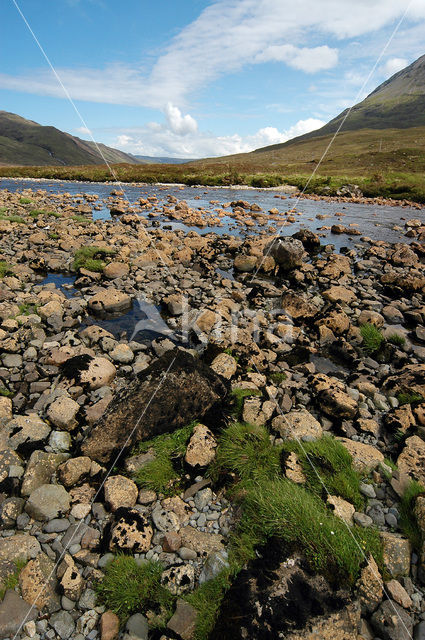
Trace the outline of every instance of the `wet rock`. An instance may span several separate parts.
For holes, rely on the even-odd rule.
[[[205,425],[197,424],[194,428],[193,433],[188,444],[185,456],[185,461],[192,467],[197,466],[204,467],[211,463],[215,456],[215,452],[217,445],[217,443],[212,433]]]
[[[32,491],[29,497],[25,507],[26,512],[33,518],[40,521],[48,521],[68,512],[70,507],[70,496],[62,485],[55,485],[45,484]]]
[[[141,514],[136,509],[121,507],[115,513],[115,522],[111,531],[109,547],[111,551],[121,550],[136,553],[145,552],[149,550],[151,541],[153,534],[153,530],[147,518]]]
[[[138,488],[134,482],[124,476],[119,475],[115,476],[110,476],[106,481],[104,486],[105,500],[113,512],[122,507],[133,507],[136,503],[138,495]]]
[[[83,453],[91,458],[103,463],[108,461],[116,450],[120,450],[129,438],[128,446],[140,438],[145,439],[187,425],[194,419],[201,419],[210,408],[220,406],[222,398],[226,395],[226,387],[220,377],[208,367],[186,352],[179,350],[169,351],[150,367],[141,373],[136,381],[127,387],[111,404],[99,423],[94,428],[82,446]],[[155,391],[155,402],[148,404]],[[139,419],[143,414],[143,422]]]

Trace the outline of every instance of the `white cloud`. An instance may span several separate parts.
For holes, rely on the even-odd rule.
[[[171,131],[179,135],[185,135],[191,133],[195,133],[197,130],[197,123],[195,119],[188,114],[183,116],[179,108],[169,102],[168,102],[165,108],[165,113],[169,127],[170,127]]]
[[[91,130],[88,128],[84,126],[80,126],[82,127],[78,127],[74,130],[77,132],[84,135],[91,135]]]
[[[395,57],[396,58],[391,58],[386,61],[382,68],[382,71],[385,76],[389,77],[393,75],[404,68],[408,65],[408,60],[403,58],[399,58]]]
[[[159,56],[150,73],[138,65],[109,64],[105,69],[57,69],[72,98],[96,102],[153,107],[163,109],[168,101],[181,107],[189,95],[220,76],[237,71],[247,64],[258,64],[268,60],[275,60],[309,73],[330,68],[337,63],[338,51],[322,43],[331,37],[341,40],[369,34],[391,24],[402,16],[406,8],[406,0],[336,0],[271,0],[215,0],[201,12],[198,18],[179,32],[164,52]],[[64,98],[64,94],[51,72],[34,70],[27,75],[15,76],[0,73],[0,88],[9,89]],[[412,21],[425,18],[425,3],[421,0],[413,0],[407,16],[412,29]],[[309,48],[301,46],[306,40],[316,42],[322,40],[320,46]],[[183,127],[190,129],[190,123],[181,123]]]
[[[199,131],[195,129],[181,133],[172,130],[168,122],[164,124],[150,123],[145,127],[137,129],[131,129],[119,134],[110,144],[127,152],[140,155],[196,158],[227,155],[248,152],[266,146],[284,142],[292,138],[320,127],[325,123],[321,120],[310,118],[298,121],[286,131],[280,131],[274,127],[265,127],[250,135],[243,136],[236,134],[225,136],[216,136],[208,132]]]
[[[314,73],[334,67],[338,61],[338,51],[327,46],[320,46],[312,48],[299,48],[289,44],[273,45],[269,46],[256,57],[256,62],[266,62],[270,61],[283,62],[296,69],[302,70],[307,73]]]

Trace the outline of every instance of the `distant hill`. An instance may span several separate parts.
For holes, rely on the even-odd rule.
[[[380,85],[361,102],[354,106],[343,124],[342,131],[354,131],[362,129],[402,129],[425,126],[425,54],[410,65],[397,73]],[[287,142],[258,149],[253,153],[282,149],[293,145],[299,142],[335,133],[349,110],[347,109],[321,128],[293,139]]]
[[[133,156],[141,162],[145,164],[183,164],[194,161],[194,159],[181,158],[165,157],[146,156],[138,155]]]
[[[12,113],[0,110],[0,165],[35,165],[39,166],[58,165],[66,166],[73,165],[89,165],[104,164],[104,160],[93,142],[88,142],[50,126],[43,126]],[[138,158],[102,144],[98,144],[108,162],[138,164]]]

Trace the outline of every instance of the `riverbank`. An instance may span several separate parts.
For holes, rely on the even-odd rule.
[[[397,244],[350,234],[350,228],[335,230],[334,236],[353,240],[338,253],[327,239],[305,229],[272,245],[270,225],[291,217],[281,212],[266,214],[235,200],[232,220],[248,227],[267,217],[267,224],[249,237],[214,233],[206,226],[176,229],[158,227],[153,196],[140,195],[144,216],[130,208],[116,189],[109,202],[118,212],[112,220],[92,220],[95,195],[50,194],[42,189],[24,194],[0,191],[0,439],[0,519],[0,579],[6,593],[0,605],[0,637],[28,638],[167,638],[222,639],[265,638],[356,640],[382,636],[390,626],[399,634],[420,630],[425,606],[423,490],[411,478],[424,485],[425,289],[424,225],[416,217],[403,220]],[[215,210],[193,210],[169,193],[168,211],[182,220],[207,225]]]

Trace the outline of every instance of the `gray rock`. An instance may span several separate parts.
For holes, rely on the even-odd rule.
[[[228,559],[228,554],[226,550],[222,550],[220,551],[211,553],[208,557],[206,562],[201,571],[199,578],[199,583],[202,584],[216,577],[221,571],[229,566]]]
[[[212,500],[213,495],[211,489],[208,487],[198,492],[194,497],[195,506],[198,511],[202,511]]]
[[[44,531],[47,533],[60,533],[66,531],[70,525],[70,521],[66,518],[56,518],[49,521],[44,527]]]
[[[69,495],[62,485],[50,485],[46,484],[39,487],[32,492],[26,504],[25,509],[30,516],[36,520],[43,521],[51,520],[70,510],[70,499]]]
[[[269,255],[274,258],[277,264],[284,270],[290,270],[302,264],[304,255],[305,255],[304,247],[301,241],[294,238],[286,237],[271,242],[264,250],[264,255]]]
[[[355,512],[353,515],[353,519],[356,524],[365,528],[368,527],[372,526],[373,522],[372,518],[365,514],[360,512]]]
[[[425,640],[425,621],[422,621],[417,624],[414,629],[413,638],[415,640]]]
[[[372,615],[371,620],[372,626],[378,635],[384,640],[411,640],[413,631],[413,624],[412,619],[408,613],[394,601],[390,600],[385,600],[380,606],[376,612]]]
[[[141,640],[147,640],[148,636],[149,628],[147,619],[140,613],[136,613],[129,618],[126,625],[126,631],[132,636]]]
[[[74,621],[70,613],[66,611],[60,611],[52,615],[50,619],[50,624],[62,640],[68,640],[74,632],[75,626]]]
[[[388,526],[395,528],[398,526],[398,522],[396,516],[392,513],[387,513],[385,516],[385,520]]]
[[[376,496],[375,490],[373,486],[371,484],[365,483],[360,483],[360,487],[359,488],[361,493],[365,496],[369,498],[375,498]]]
[[[177,552],[180,558],[185,561],[190,560],[195,560],[197,557],[197,552],[193,550],[186,547],[181,547]]]
[[[31,606],[13,590],[7,590],[4,598],[0,606],[0,638],[6,638],[9,636],[13,636],[18,633],[24,621],[26,622],[34,620],[37,618],[38,612],[37,607]]]
[[[379,504],[375,504],[368,508],[367,513],[367,514],[373,521],[376,525],[381,526],[385,525],[385,515],[382,506],[378,503]]]

